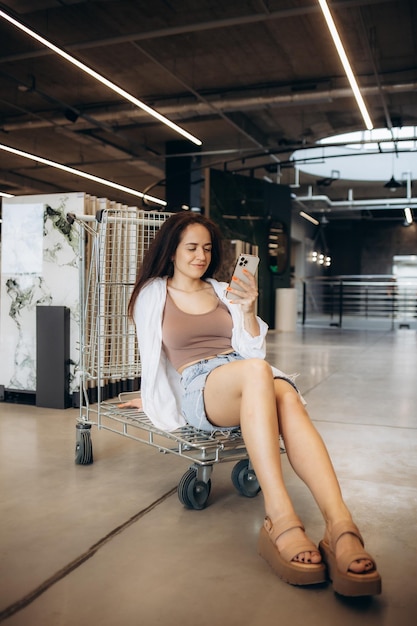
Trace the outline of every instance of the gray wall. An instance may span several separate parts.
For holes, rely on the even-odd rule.
[[[394,255],[408,255],[417,254],[417,222],[407,227],[403,226],[401,221],[397,222],[387,221],[380,222],[376,220],[347,222],[335,220],[326,225],[326,238],[332,260],[330,275],[357,274],[365,275],[370,274],[392,274],[392,264]]]

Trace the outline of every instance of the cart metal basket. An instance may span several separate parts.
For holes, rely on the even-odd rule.
[[[94,216],[68,214],[67,220],[79,228],[80,253],[80,413],[76,427],[76,464],[89,464],[93,462],[91,428],[105,429],[152,446],[162,452],[175,454],[191,461],[191,465],[178,483],[178,497],[183,505],[192,509],[204,509],[210,493],[213,464],[236,460],[231,475],[233,484],[239,493],[247,497],[255,497],[261,489],[251,466],[240,430],[212,435],[188,426],[169,432],[156,428],[144,413],[135,409],[121,409],[118,405],[130,395],[139,393],[141,369],[135,328],[127,313],[128,302],[144,255],[157,231],[170,214],[161,212],[145,212],[136,208],[103,208]]]

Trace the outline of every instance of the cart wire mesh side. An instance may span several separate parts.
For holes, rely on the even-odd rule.
[[[139,393],[141,369],[135,327],[127,312],[130,296],[145,253],[158,230],[171,213],[141,211],[136,208],[106,208],[98,210],[96,216],[68,214],[67,219],[79,229],[80,261],[80,413],[76,427],[76,463],[81,465],[93,463],[91,428],[96,426],[152,446],[162,452],[175,454],[191,461],[192,465],[179,481],[178,496],[186,508],[201,509],[206,506],[210,491],[213,465],[220,462],[237,461],[232,471],[232,482],[239,493],[247,497],[255,497],[261,489],[250,462],[240,431],[210,434],[188,426],[169,432],[156,428],[143,411],[130,408],[120,408],[120,401]]]

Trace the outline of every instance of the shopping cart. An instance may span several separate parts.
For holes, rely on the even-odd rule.
[[[144,255],[157,231],[170,214],[161,212],[147,212],[134,208],[101,208],[95,216],[68,214],[67,219],[79,229],[80,255],[80,413],[76,427],[76,463],[81,465],[93,463],[91,432],[92,425],[152,446],[164,453],[175,454],[191,461],[191,465],[179,481],[178,498],[186,508],[202,509],[206,506],[211,487],[211,476],[214,464],[237,460],[231,473],[232,483],[240,494],[247,497],[255,497],[261,489],[249,459],[240,431],[210,434],[186,425],[170,433],[156,428],[144,413],[136,409],[121,409],[119,405],[129,397],[139,394],[141,369],[135,328],[127,313],[128,302]]]

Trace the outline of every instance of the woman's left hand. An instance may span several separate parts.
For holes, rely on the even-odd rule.
[[[118,408],[122,409],[127,408],[134,408],[140,410],[142,410],[142,399],[140,398],[135,398],[133,399],[128,401],[120,404],[119,403]]]

